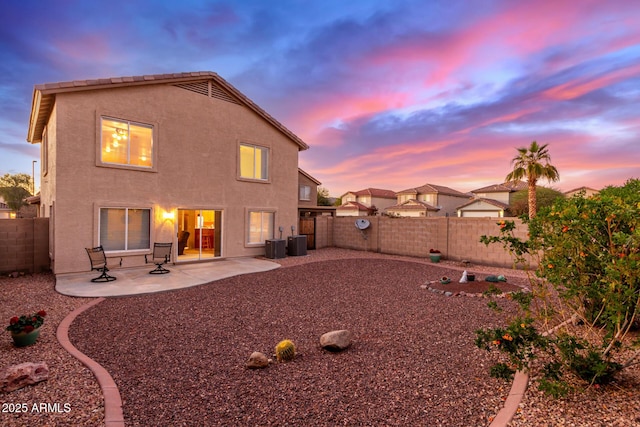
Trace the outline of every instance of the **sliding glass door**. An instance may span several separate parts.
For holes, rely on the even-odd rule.
[[[222,211],[218,210],[188,209],[178,209],[178,261],[192,261],[210,259],[221,256],[222,228]]]

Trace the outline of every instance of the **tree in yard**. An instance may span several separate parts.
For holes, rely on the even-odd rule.
[[[330,206],[331,204],[329,200],[329,190],[323,187],[319,187],[317,193],[317,206]]]
[[[542,187],[537,187],[536,192],[536,206],[538,210],[545,207],[551,206],[557,198],[563,198],[565,197],[563,193],[552,188]],[[528,190],[521,190],[514,193],[511,197],[509,210],[512,215],[517,216],[528,214]]]
[[[0,178],[0,196],[2,197],[9,208],[16,212],[22,207],[26,205],[25,199],[31,195],[30,188],[31,190],[31,176],[23,173],[13,175],[6,174]]]
[[[508,182],[515,182],[520,180],[526,178],[528,183],[528,195],[529,217],[533,218],[537,211],[536,185],[539,179],[546,179],[551,182],[559,180],[559,173],[555,166],[550,164],[551,159],[547,148],[547,144],[540,145],[534,140],[529,147],[524,147],[518,148],[518,155],[513,158],[511,162],[513,169],[507,176],[505,180]]]

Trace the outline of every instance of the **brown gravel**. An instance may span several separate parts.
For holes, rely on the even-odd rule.
[[[93,374],[61,347],[56,338],[56,331],[59,323],[74,309],[89,302],[89,298],[72,298],[58,294],[54,289],[54,276],[50,274],[38,274],[14,278],[0,277],[0,315],[2,330],[0,345],[0,368],[26,362],[46,362],[49,368],[49,377],[47,381],[6,394],[0,394],[0,402],[2,406],[0,414],[0,425],[4,427],[15,426],[96,426],[104,423],[103,396]],[[42,309],[47,312],[38,341],[32,346],[18,348],[14,346],[9,332],[3,331],[11,317],[35,312]],[[26,412],[15,412],[26,405]],[[70,411],[65,412],[65,404],[69,404]]]
[[[437,265],[421,260],[331,248],[312,252],[306,257],[290,257],[279,261],[284,267],[300,266],[233,278],[189,289],[146,296],[109,299],[78,318],[71,328],[70,339],[81,350],[98,361],[112,374],[122,393],[126,425],[267,425],[286,423],[293,425],[376,425],[483,426],[501,407],[511,385],[488,377],[487,370],[496,357],[473,346],[474,330],[501,322],[500,317],[486,308],[486,299],[449,297],[422,290],[420,285],[446,275],[457,281],[463,266],[447,261]],[[54,337],[61,318],[90,299],[65,297],[53,291],[53,275],[36,275],[15,279],[0,279],[0,314],[3,318],[44,308],[49,314],[37,345],[21,349],[14,348],[7,332],[0,346],[3,364],[45,360],[51,369],[49,381],[1,396],[0,403],[71,403],[70,413],[0,413],[1,426],[29,426],[100,425],[104,419],[102,395],[91,373],[63,350]],[[530,387],[511,426],[625,426],[640,425],[640,371],[634,368],[612,387],[575,394],[565,399],[552,400]],[[244,370],[244,362],[254,350],[271,355],[276,342],[285,338],[293,339],[300,353],[293,362],[276,364],[259,371]],[[323,332],[346,327],[354,333],[354,345],[344,353],[332,354],[319,349],[318,338]],[[478,274],[506,274],[510,283],[527,284],[521,272],[474,265],[467,269]],[[512,307],[508,301],[500,301],[507,314]]]

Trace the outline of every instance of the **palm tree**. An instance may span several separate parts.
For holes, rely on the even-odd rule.
[[[518,148],[518,155],[513,158],[511,162],[513,169],[506,177],[506,182],[516,182],[526,177],[528,184],[528,195],[529,217],[533,218],[537,211],[536,188],[537,181],[542,178],[546,179],[551,182],[559,180],[559,174],[555,166],[550,164],[551,159],[547,149],[547,144],[540,145],[534,140],[529,147],[524,147]]]

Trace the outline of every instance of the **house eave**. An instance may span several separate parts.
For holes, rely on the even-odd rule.
[[[310,147],[292,132],[216,73],[209,71],[195,72],[136,76],[74,81],[35,85],[34,90],[27,141],[31,143],[41,142],[43,132],[57,94],[101,89],[163,84],[171,83],[172,84],[211,79],[228,91],[244,105],[253,111],[273,126],[298,146],[300,151],[306,150]]]

